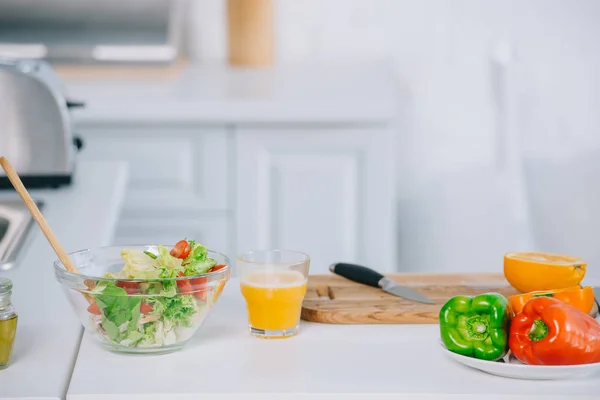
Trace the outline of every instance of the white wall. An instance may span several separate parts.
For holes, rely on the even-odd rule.
[[[524,155],[560,157],[564,163],[562,170],[576,167],[568,157],[577,157],[582,150],[600,148],[600,28],[600,0],[453,0],[276,0],[277,61],[281,63],[312,59],[382,60],[394,63],[399,82],[407,86],[410,94],[410,130],[400,132],[399,162],[400,251],[401,269],[436,270],[498,270],[505,251],[534,248],[550,251],[575,251],[600,265],[600,251],[573,239],[579,235],[594,235],[591,220],[584,215],[580,224],[550,225],[554,216],[563,212],[569,196],[561,196],[559,204],[555,200],[561,186],[546,166],[536,161],[529,162],[525,173],[528,198],[536,213],[527,213],[518,194],[519,172],[515,157],[509,169],[499,169],[496,162],[522,148]],[[201,62],[226,59],[226,40],[224,22],[225,0],[191,0],[189,46],[191,55]],[[500,115],[495,105],[491,57],[509,45],[511,65],[508,80],[500,84],[508,94],[508,137],[515,137],[506,154],[498,143],[506,143],[506,136],[498,137]],[[574,168],[569,176],[571,187],[589,188],[593,177]],[[527,239],[527,221],[533,217],[536,245]],[[596,214],[600,215],[600,203],[596,203]],[[589,160],[592,169],[596,164],[592,156]]]

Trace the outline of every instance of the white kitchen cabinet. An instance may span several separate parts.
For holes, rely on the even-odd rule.
[[[211,248],[224,253],[230,257],[234,257],[234,239],[231,234],[232,225],[229,201],[231,180],[229,163],[230,139],[231,135],[226,127],[181,127],[176,124],[160,124],[147,127],[143,124],[110,124],[101,123],[82,126],[79,130],[86,146],[80,156],[87,160],[116,160],[129,162],[129,181],[123,208],[115,237],[115,244],[138,244],[153,243],[172,244],[185,237],[203,242]]]
[[[379,65],[301,65],[264,69],[227,68],[220,66],[190,66],[168,79],[145,77],[122,79],[103,77],[65,79],[70,96],[87,102],[86,108],[74,111],[76,130],[86,141],[82,159],[128,161],[130,168],[130,181],[116,239],[120,243],[171,243],[183,236],[192,237],[233,258],[236,252],[257,248],[290,248],[310,253],[312,273],[324,273],[331,263],[339,261],[362,263],[383,272],[396,270],[395,155],[396,120],[399,107],[392,71]]]
[[[342,261],[363,263],[382,271],[391,271],[395,269],[393,249],[395,176],[392,153],[393,145],[393,132],[385,127],[321,128],[238,128],[235,135],[237,172],[236,231],[238,249],[273,248],[293,249],[307,252],[311,257],[311,272],[325,273],[331,263]]]
[[[132,126],[127,124],[98,124],[91,126],[83,126],[80,131],[83,138],[85,147],[81,157],[92,160],[111,160],[128,161],[130,170],[130,180],[124,207],[124,216],[144,216],[151,212],[156,217],[190,213],[205,210],[228,210],[229,181],[228,146],[229,137],[226,127],[180,127],[175,124],[169,124],[145,126],[143,122]]]

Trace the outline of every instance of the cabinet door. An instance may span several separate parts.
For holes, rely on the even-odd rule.
[[[392,130],[376,127],[351,129],[240,129],[236,130],[237,178],[237,247],[239,251],[257,248],[284,248],[305,251],[311,256],[311,273],[325,273],[331,263],[341,261],[362,263],[383,272],[396,270],[395,259],[395,207],[394,200],[395,186]]]
[[[123,212],[126,217],[170,217],[174,215],[189,215],[206,210],[229,210],[228,198],[229,166],[228,162],[230,137],[226,128],[204,128],[169,126],[157,126],[99,125],[81,127],[85,147],[80,155],[83,159],[128,161],[129,165],[129,183]]]

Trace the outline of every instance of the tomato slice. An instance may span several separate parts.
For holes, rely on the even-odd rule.
[[[193,289],[192,284],[189,279],[187,280],[179,280],[177,281],[177,285],[181,294],[189,294],[193,292]],[[180,277],[184,277],[185,276],[182,271],[176,276]]]
[[[203,298],[203,294],[206,288],[207,277],[202,277],[200,278],[195,278],[190,280],[192,286],[194,290],[194,293],[195,297],[199,298]]]
[[[201,277],[199,278],[193,278],[189,280],[194,288],[195,289],[200,289],[204,287],[207,281],[207,277]]]
[[[149,314],[153,311],[153,307],[151,304],[145,303],[141,303],[140,308],[141,315],[142,314]]]
[[[115,284],[119,287],[123,288],[129,295],[139,293],[140,291],[140,282],[119,281]]]
[[[218,264],[220,265],[216,265],[209,270],[209,272],[213,272],[217,271],[226,267],[226,265],[224,264]]]
[[[206,301],[209,290],[205,290],[207,291],[200,291],[194,292],[194,297],[202,301]]]
[[[170,254],[172,256],[181,259],[185,259],[189,254],[191,250],[189,243],[185,240],[180,240],[182,241],[177,242],[175,246],[171,249]]]
[[[209,287],[206,285],[207,281],[207,277],[199,277],[201,278],[196,278],[190,279],[190,282],[193,289],[193,293],[195,297],[200,299],[204,301],[206,297],[206,293],[209,291]]]
[[[96,302],[94,301],[87,309],[89,313],[96,315],[100,315],[102,314],[100,309]]]

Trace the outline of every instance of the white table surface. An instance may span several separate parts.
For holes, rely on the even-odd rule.
[[[259,69],[232,68],[226,65],[188,65],[179,74],[166,78],[141,74],[138,78],[130,73],[122,77],[108,76],[62,77],[69,97],[86,102],[85,108],[72,110],[76,123],[110,124],[116,122],[154,123],[166,121],[180,123],[272,123],[276,122],[321,123],[389,123],[398,113],[398,86],[389,64],[320,64],[309,64],[279,65],[273,68]]]
[[[13,281],[13,303],[19,315],[16,338],[12,361],[8,368],[0,371],[0,399],[60,399],[64,398],[81,338],[82,329],[54,276],[53,262],[58,258],[36,223],[30,232],[28,243],[22,250],[18,265],[9,271],[0,271],[0,276],[7,277]],[[70,187],[57,190],[30,190],[32,197],[45,200],[46,204],[42,211],[49,225],[67,252],[110,244],[116,226],[127,179],[127,165],[119,163],[86,163],[80,162],[75,176],[76,182]],[[14,192],[0,191],[0,200],[8,197],[20,199]]]
[[[495,399],[552,398],[568,399],[583,398],[598,399],[600,395],[600,376],[570,381],[532,381],[508,379],[489,375],[453,362],[443,354],[439,345],[438,325],[367,325],[343,326],[301,322],[301,332],[297,337],[269,341],[251,337],[247,331],[244,303],[236,280],[232,279],[203,327],[182,351],[166,355],[136,356],[114,354],[100,348],[88,336],[84,335],[67,396],[71,400],[238,398],[250,399],[281,398],[338,398],[332,394],[353,394],[359,399],[368,394],[388,395],[380,398],[416,398]]]

